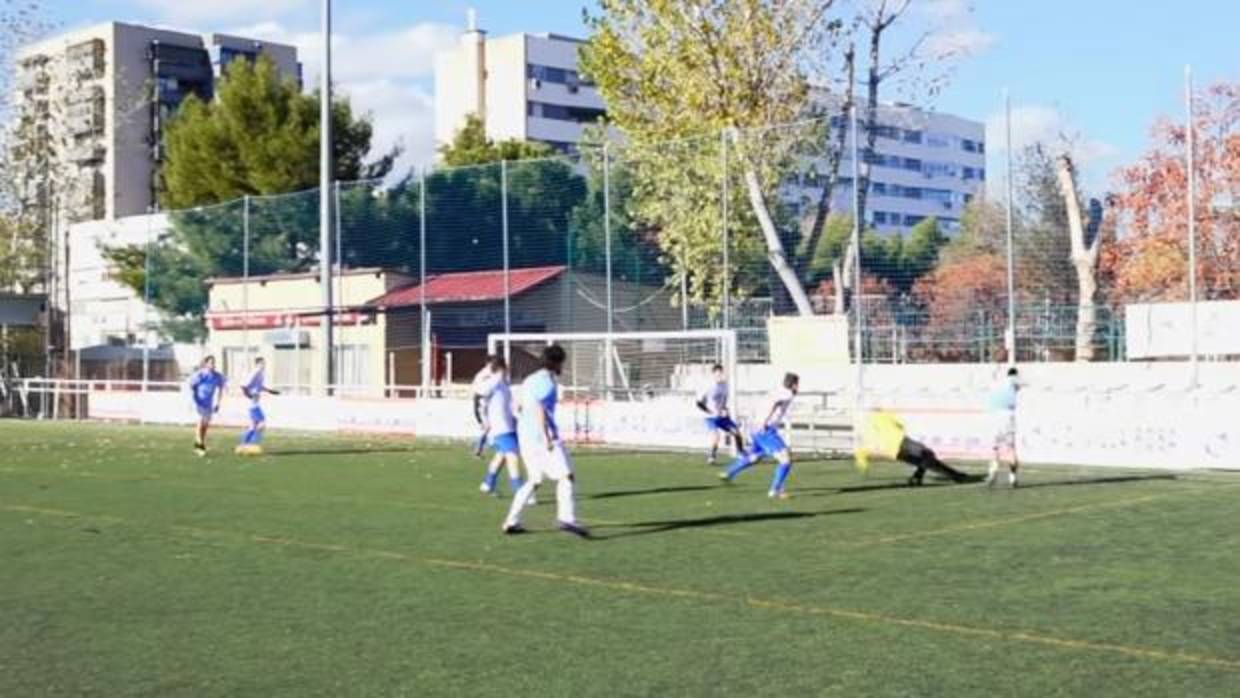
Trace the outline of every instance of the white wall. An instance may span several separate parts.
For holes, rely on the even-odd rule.
[[[523,140],[528,138],[526,127],[526,35],[518,34],[510,36],[489,40],[486,47],[486,80],[485,85],[486,125],[487,135],[494,140],[519,139]]]
[[[125,337],[132,334],[141,343],[144,322],[158,320],[158,311],[148,307],[135,292],[111,278],[113,270],[102,254],[102,246],[145,245],[149,238],[156,237],[168,229],[167,216],[162,214],[129,217],[110,221],[91,221],[73,225],[69,229],[71,256],[68,283],[72,305],[71,322],[71,348],[78,349],[105,343],[109,337]]]

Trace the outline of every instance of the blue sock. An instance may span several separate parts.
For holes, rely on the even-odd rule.
[[[260,445],[263,439],[264,430],[263,430],[256,427],[252,429],[253,433],[251,439],[251,443],[255,445]]]
[[[746,453],[742,453],[732,464],[727,472],[726,477],[730,480],[735,478],[740,473],[754,464],[757,459]]]
[[[519,477],[510,478],[510,484],[513,493],[517,492],[523,485],[524,483],[523,479]]]
[[[771,487],[775,491],[783,491],[787,479],[792,468],[792,464],[790,463],[781,463],[776,470]]]
[[[485,477],[484,483],[490,491],[495,491],[499,475],[498,472],[488,472]]]
[[[253,436],[255,430],[251,426],[251,428],[245,431],[242,436],[241,443],[245,445],[251,444]]]

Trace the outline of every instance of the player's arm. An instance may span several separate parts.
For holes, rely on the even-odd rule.
[[[222,381],[216,386],[215,393],[215,402],[213,410],[214,412],[218,413],[221,408],[224,391],[224,382]]]
[[[274,395],[279,395],[280,391],[270,388],[264,385],[261,390],[269,394]]]
[[[767,416],[764,421],[764,427],[768,428],[772,426],[779,426],[776,424],[772,424],[775,416],[779,408],[778,401],[773,402]]]
[[[709,391],[706,391],[699,394],[695,405],[703,412],[710,415],[711,411],[708,406],[707,400],[708,400]]]

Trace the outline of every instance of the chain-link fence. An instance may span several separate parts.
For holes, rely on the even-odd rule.
[[[770,361],[770,318],[803,315],[848,317],[849,358],[867,363],[952,363],[1155,360],[1234,357],[1234,310],[1240,229],[1234,210],[1218,204],[1235,182],[1204,175],[1196,195],[1195,255],[1189,254],[1187,217],[1140,208],[1133,197],[1090,198],[1063,179],[1071,163],[1038,148],[1013,153],[1012,198],[989,196],[985,138],[980,124],[906,107],[883,107],[869,129],[842,111],[801,123],[716,133],[649,146],[613,143],[568,156],[419,171],[398,182],[341,182],[328,194],[334,208],[330,308],[320,274],[319,191],[254,197],[146,218],[146,233],[100,240],[111,278],[135,294],[143,318],[127,336],[124,376],[146,378],[169,375],[168,363],[189,361],[186,345],[216,355],[225,372],[238,377],[258,355],[266,359],[275,383],[310,393],[331,381],[342,391],[406,393],[469,379],[485,360],[487,335],[502,332],[629,332],[719,328],[736,330],[741,363]],[[1217,143],[1201,150],[1217,159]]]

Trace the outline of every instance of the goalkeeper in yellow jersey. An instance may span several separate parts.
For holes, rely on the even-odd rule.
[[[932,449],[920,442],[907,436],[903,423],[895,414],[877,409],[865,415],[861,438],[856,453],[858,465],[863,471],[868,469],[870,456],[874,455],[903,462],[916,468],[908,481],[909,486],[921,486],[927,469],[936,471],[957,483],[969,482],[971,478],[941,461]]]

